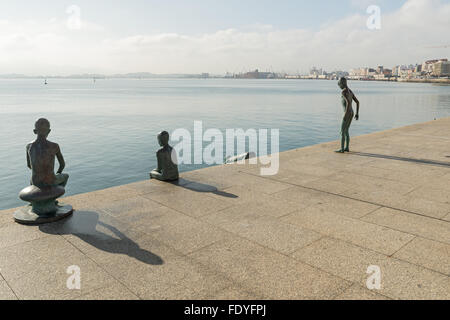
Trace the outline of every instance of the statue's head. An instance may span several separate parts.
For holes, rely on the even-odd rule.
[[[163,131],[159,133],[158,136],[157,135],[159,145],[165,147],[163,146],[167,146],[169,142],[169,133],[167,131]]]
[[[47,137],[51,130],[50,127],[50,123],[47,119],[43,118],[39,118],[35,123],[35,126],[34,133],[38,135],[40,137]]]
[[[341,77],[339,81],[338,82],[338,86],[342,89],[346,88],[347,86],[347,79],[345,77]]]

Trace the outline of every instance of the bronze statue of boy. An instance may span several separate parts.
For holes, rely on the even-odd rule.
[[[347,78],[343,77],[339,79],[338,85],[342,90],[341,98],[342,104],[344,111],[344,116],[341,125],[341,149],[335,151],[339,153],[350,152],[349,147],[350,139],[349,130],[353,117],[353,115],[357,121],[359,118],[359,107],[360,105],[358,100],[354,94],[350,89],[347,84]],[[354,113],[352,106],[352,101],[355,101],[357,105],[356,115],[354,116]]]
[[[60,186],[65,187],[70,175],[62,173],[65,167],[65,162],[62,154],[59,145],[46,139],[51,131],[49,120],[42,118],[36,121],[34,132],[37,136],[37,139],[26,146],[27,164],[32,171],[31,184],[38,187],[55,186]],[[59,162],[59,166],[56,176],[54,170],[55,156]]]
[[[150,172],[150,178],[152,178],[163,181],[174,181],[179,179],[179,175],[175,150],[169,145],[169,134],[167,131],[163,131],[158,134],[157,138],[159,144],[162,148],[157,151],[157,168]]]
[[[32,171],[31,186],[25,188],[19,193],[19,197],[23,200],[31,203],[31,205],[17,210],[14,215],[15,220],[20,223],[31,224],[37,224],[55,221],[63,218],[71,214],[73,210],[71,206],[61,206],[56,199],[64,194],[69,175],[62,172],[65,166],[65,162],[62,154],[59,145],[46,139],[51,131],[49,120],[41,118],[36,121],[34,132],[37,136],[36,140],[26,146],[26,151],[27,165]],[[54,172],[55,157],[59,161],[59,166],[56,176]]]

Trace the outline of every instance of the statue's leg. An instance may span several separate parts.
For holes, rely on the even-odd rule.
[[[348,133],[346,135],[346,146],[344,150],[344,151],[349,152],[349,149],[350,137]]]
[[[64,173],[59,174],[55,175],[55,185],[59,185],[60,186],[65,187],[68,181],[69,177],[69,175]]]
[[[350,137],[349,133],[349,129],[353,118],[353,113],[350,118],[346,121],[345,134],[346,143],[344,151],[349,152]]]
[[[335,151],[335,152],[340,153],[344,153],[345,137],[345,117],[342,121],[341,126],[341,149]]]
[[[349,149],[350,137],[348,133],[346,133],[345,138],[345,146],[344,150],[345,152],[349,152]]]

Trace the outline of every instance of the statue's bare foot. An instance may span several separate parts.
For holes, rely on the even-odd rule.
[[[344,153],[344,150],[341,149],[339,150],[334,151],[337,153]]]

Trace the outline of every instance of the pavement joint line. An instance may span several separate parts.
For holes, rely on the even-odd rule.
[[[251,291],[250,289],[246,288],[240,284],[238,283],[235,284],[237,285],[231,285],[226,287],[222,289],[218,289],[214,291],[211,295],[208,295],[208,297],[217,295],[218,294],[223,291],[231,289],[238,289],[239,291],[243,291],[247,294],[249,294],[256,297],[255,301],[256,300],[262,300],[262,296]],[[208,300],[210,300],[209,298]]]
[[[417,186],[413,189],[404,194],[403,196],[407,196],[407,195],[411,194],[411,193],[416,191],[423,187],[423,185],[419,185],[421,186]],[[443,218],[445,216],[444,214]]]
[[[187,257],[191,254],[220,242],[225,240],[220,239],[213,242],[204,246],[193,250],[187,253],[182,252],[179,250],[155,238],[150,234],[145,231],[141,231],[146,235],[157,241],[162,243],[173,250],[178,254],[183,257]],[[193,217],[188,215],[183,212],[176,209],[171,208],[163,204],[162,205],[175,211],[185,216],[201,222],[210,226],[215,227],[221,229],[225,233],[233,237],[238,236],[244,239],[249,240],[241,236],[227,230],[219,226],[214,225],[202,219],[205,215],[198,217]],[[119,218],[112,216],[108,212],[104,210],[103,212],[108,215],[112,218],[118,220],[123,223],[125,223]],[[137,231],[135,226],[130,226],[130,230]],[[259,245],[258,243],[254,242],[255,243]],[[216,211],[218,212],[222,210]]]
[[[354,218],[342,215],[341,216],[371,224],[376,225],[380,227],[386,228],[403,233],[422,238],[428,240],[444,244],[449,244],[447,242],[443,242],[439,240],[429,238],[424,236],[398,229],[381,225],[377,223],[361,220],[361,218],[365,217],[371,214],[380,209],[385,208],[411,213],[407,211],[389,207],[387,206],[358,199],[345,196],[341,197],[348,198],[352,200],[358,201],[371,204],[378,207],[363,216],[358,218]],[[280,219],[287,216],[299,211],[298,209],[276,218],[276,219]],[[301,226],[301,228],[318,233],[325,236],[330,236],[317,231]],[[304,187],[305,188],[310,189],[321,192],[330,193],[328,192],[312,188]],[[283,182],[291,185],[299,187],[303,187],[303,186],[292,184],[293,183]],[[306,209],[315,205],[316,204],[312,204],[300,210]],[[236,234],[224,229],[220,227],[223,230],[234,235]],[[420,216],[431,218],[431,217],[425,215],[417,214]],[[299,226],[292,224],[288,222],[283,222],[297,227]],[[338,239],[354,245],[356,244],[340,239]],[[445,222],[450,222],[442,219],[436,219]],[[269,178],[265,178],[274,181],[279,181]],[[338,194],[337,194],[329,193],[334,195],[342,196]],[[217,211],[218,212],[227,209],[227,208]],[[385,254],[381,252],[373,251],[382,254]],[[245,239],[252,241],[254,241],[246,238]],[[368,249],[364,247],[360,248]],[[254,174],[248,173],[250,175]],[[340,215],[335,213],[333,214]],[[205,221],[205,223],[209,223]],[[254,242],[258,244],[260,243]]]
[[[274,249],[259,243],[251,239],[246,238],[238,234],[229,231],[219,226],[217,226],[213,225],[208,222],[202,220],[202,222],[207,224],[211,226],[217,227],[229,234],[234,238],[238,237],[242,239],[250,242],[257,246],[264,248],[268,250],[284,256],[290,259],[296,261],[300,261],[287,254],[278,251]],[[321,269],[317,267],[301,261],[302,263],[306,264],[311,267],[326,273],[335,277],[337,277],[344,281],[349,282],[349,281],[345,279],[335,275],[325,270]],[[189,255],[222,241],[227,241],[223,239],[222,239],[207,245],[201,248],[199,248],[188,254],[183,256],[189,257]],[[206,267],[208,267],[208,265],[198,262],[200,264]],[[302,228],[310,231],[314,231],[313,230],[306,228]],[[170,247],[173,249],[175,248]]]
[[[337,294],[331,296],[329,300],[335,300],[338,296],[342,294],[356,284],[354,281],[352,281],[341,278],[344,281],[350,284],[341,291],[342,292],[336,293]],[[340,277],[337,276],[331,273],[328,274],[330,274],[335,277],[336,277],[340,278]],[[315,268],[322,270],[316,267],[314,267],[314,268]],[[297,261],[299,261],[298,259]],[[303,261],[302,263],[304,263]],[[307,265],[309,265],[308,263]]]
[[[316,204],[311,204],[309,205],[303,209],[296,209],[292,211],[276,218],[281,219],[301,210],[307,209],[315,205]]]
[[[10,285],[6,279],[4,281],[8,287],[17,299],[18,300],[23,300],[20,298],[19,297],[12,287]]]
[[[329,236],[325,235],[321,233],[318,234],[320,234],[320,238],[317,239],[312,241],[312,242],[302,247],[298,248],[289,254],[292,258],[295,253],[308,247],[328,237],[328,238],[332,238]]]
[[[242,288],[246,291],[250,291],[250,289],[245,287],[243,283],[237,282],[223,273],[211,268],[211,265],[195,260],[191,255],[199,251],[212,246],[220,242],[226,241],[227,240],[221,239],[197,249],[193,250],[193,251],[186,254],[181,252],[178,250],[168,245],[166,245],[181,255],[180,256],[188,259],[194,263],[201,266],[205,268],[212,273],[221,277],[231,283],[230,287],[237,285]],[[238,237],[253,243],[257,245],[262,246],[261,245],[245,238],[239,235],[234,234],[225,230],[228,233],[235,238]],[[153,239],[159,241],[150,235],[146,233],[145,234],[149,236]],[[180,280],[183,280],[188,277],[187,275]],[[181,285],[185,288],[190,289],[184,285]],[[137,294],[132,291],[128,288],[132,293]],[[221,290],[220,288],[217,292]]]
[[[440,240],[433,239],[425,236],[414,233],[403,231],[402,230],[382,225],[376,223],[370,222],[372,224],[385,228],[404,233],[417,237],[427,240],[443,244],[448,245],[450,244],[448,242],[444,242]],[[368,223],[367,221],[361,220],[362,221]]]
[[[363,216],[358,218],[354,218],[338,214],[334,212],[332,213],[338,216],[346,217],[350,219],[356,220],[375,225],[381,227],[386,228],[403,233],[416,237],[443,244],[448,245],[449,243],[434,239],[429,238],[424,236],[398,229],[381,225],[377,223],[372,222],[368,222],[361,219],[383,208],[394,209],[381,205],[377,205],[378,207]],[[331,236],[309,228],[303,226],[299,226],[291,223],[283,221],[285,223],[311,231],[315,232],[325,237],[333,238],[334,239],[345,242],[349,244],[357,246],[364,249],[367,249],[380,254],[386,255],[385,253],[381,252],[361,246],[343,239],[336,238]],[[304,210],[316,204],[311,204],[303,209],[299,209],[282,216],[275,218],[280,219],[287,216],[299,211]],[[319,238],[313,242],[320,240]],[[301,250],[300,248],[295,251]],[[357,198],[353,200],[358,200]],[[405,261],[409,263],[411,262]],[[309,246],[310,244],[306,245]]]
[[[104,210],[102,210],[103,213],[107,215],[111,218],[117,220],[121,223],[123,223],[129,225],[129,229],[126,230],[128,230],[138,232],[142,232],[153,240],[157,241],[161,243],[175,251],[175,252],[181,256],[185,257],[194,252],[214,244],[220,241],[222,240],[220,240],[214,241],[214,242],[203,247],[197,249],[191,252],[186,254],[175,248],[153,237],[152,234],[145,232],[147,231],[142,231],[136,230],[137,226],[130,226],[129,224],[118,217],[112,216],[108,211]],[[170,209],[175,211],[187,217],[194,219],[197,219],[190,216],[188,215],[183,212],[170,208]],[[234,235],[234,234],[226,230],[221,228],[223,230],[227,233]],[[208,224],[207,222],[202,220],[203,223]],[[209,224],[213,227],[214,225]],[[168,208],[170,207],[165,206]]]
[[[375,251],[379,249],[376,250],[363,247],[363,245],[367,245],[363,241],[361,245],[356,244],[349,241],[343,240],[339,238],[335,238],[321,232],[326,232],[326,230],[319,228],[320,232],[312,230],[318,234],[319,238],[306,245],[301,248],[294,250],[294,252],[284,253],[280,252],[277,249],[270,248],[265,245],[259,243],[257,237],[256,240],[249,239],[236,233],[230,232],[224,229],[220,225],[214,225],[215,227],[218,227],[219,230],[223,230],[225,233],[223,239],[221,236],[219,240],[216,240],[211,243],[201,248],[198,248],[192,251],[192,254],[203,249],[218,243],[224,243],[227,239],[225,236],[232,235],[231,239],[235,239],[242,242],[245,240],[249,244],[252,243],[259,248],[265,248],[267,251],[265,252],[260,249],[262,254],[269,254],[270,252],[274,252],[283,256],[285,256],[291,259],[285,261],[287,264],[293,263],[294,266],[294,262],[288,262],[293,260],[298,261],[306,265],[309,265],[313,270],[319,270],[327,274],[331,274],[336,280],[341,279],[345,281],[342,283],[342,288],[340,288],[336,293],[334,292],[329,295],[337,297],[347,292],[352,285],[362,287],[363,290],[365,285],[359,284],[359,282],[349,281],[340,277],[330,272],[328,272],[317,267],[301,261],[300,259],[296,259],[292,257],[293,253],[304,248],[308,247],[327,236],[329,239],[337,239],[343,243],[348,243],[355,247],[361,247],[363,250],[367,250],[367,252],[374,252],[380,255],[380,257],[385,257],[383,259],[389,259],[387,261],[391,261],[390,264],[394,263],[392,261],[397,261],[397,263],[400,262],[405,263],[405,266],[411,266],[407,268],[411,268],[413,265],[418,269],[416,271],[421,272],[420,270],[428,270],[434,274],[436,274],[435,278],[439,273],[447,277],[440,281],[445,281],[450,276],[445,273],[437,271],[429,268],[439,268],[443,265],[440,264],[438,266],[430,265],[430,267],[425,267],[423,265],[417,264],[417,261],[415,259],[416,256],[420,257],[419,252],[413,257],[412,260],[415,260],[416,264],[406,260],[400,259],[393,256],[396,255],[399,251],[404,250],[405,247],[411,244],[412,241],[416,239],[427,239],[437,244],[437,243],[445,244],[446,246],[450,243],[444,242],[438,240],[430,239],[427,236],[418,235],[414,233],[406,232],[404,230],[398,230],[389,226],[379,224],[378,223],[386,223],[383,221],[377,223],[370,222],[370,219],[364,218],[383,208],[397,210],[399,211],[397,216],[402,216],[405,217],[406,221],[411,221],[415,223],[414,216],[408,215],[411,214],[429,219],[425,219],[425,224],[428,224],[431,231],[436,227],[439,232],[441,227],[444,234],[446,230],[447,224],[435,223],[436,226],[433,226],[432,220],[444,221],[444,222],[450,222],[444,218],[448,216],[448,213],[441,218],[431,217],[425,214],[418,213],[399,208],[391,207],[374,202],[363,200],[362,199],[370,199],[371,198],[365,197],[363,193],[362,195],[347,193],[344,192],[344,194],[337,194],[332,192],[336,191],[332,189],[332,191],[319,190],[312,187],[308,187],[304,185],[296,184],[296,181],[294,180],[293,183],[277,180],[277,177],[265,177],[256,174],[256,172],[252,174],[251,172],[242,171],[240,168],[235,171],[233,171],[242,174],[243,173],[276,182],[281,183],[287,187],[296,187],[304,189],[304,193],[308,189],[313,190],[318,193],[320,198],[320,194],[328,194],[339,197],[339,198],[334,198],[335,200],[339,200],[339,198],[346,198],[354,201],[359,201],[360,203],[367,203],[376,206],[377,208],[373,209],[373,211],[364,214],[362,217],[353,218],[351,216],[346,216],[355,221],[361,221],[369,224],[377,225],[386,229],[385,230],[395,230],[404,234],[409,234],[413,236],[412,239],[406,240],[406,243],[403,244],[404,241],[401,241],[398,245],[394,245],[393,250],[386,250],[387,253]],[[232,204],[220,210],[216,210],[218,208],[215,206],[210,210],[195,211],[201,214],[206,211],[209,212],[205,215],[191,215],[168,206],[151,199],[145,198],[145,195],[153,193],[153,192],[143,193],[136,192],[136,197],[143,198],[153,201],[155,204],[158,203],[160,205],[171,209],[185,216],[187,216],[198,222],[205,223],[205,225],[213,225],[205,220],[210,213],[210,211],[216,210],[214,213],[220,212],[229,208],[238,207],[239,204]],[[78,241],[70,242],[71,238],[67,237],[67,238],[62,237],[81,252],[82,252],[83,256],[93,261],[100,269],[104,270],[107,274],[116,279],[119,283],[125,287],[122,286],[137,296],[136,297],[141,298],[141,297],[128,288],[125,284],[118,280],[98,264],[102,262],[102,260],[99,260],[99,263],[96,263],[94,260],[96,256],[92,254],[89,256],[83,252],[81,249],[85,248],[84,245],[80,244],[80,249],[76,245]],[[421,171],[419,166],[422,165],[422,169],[428,172],[429,169],[430,175],[434,175],[434,173],[446,172],[443,175],[446,176],[448,171],[445,170],[441,165],[440,167],[433,167],[429,166],[427,171],[426,168],[422,164],[413,164],[411,166],[405,166],[411,169]],[[209,259],[205,259],[205,264],[208,270],[204,270],[209,272],[206,273],[209,274],[210,271],[214,276],[222,274],[216,268],[214,268],[215,264],[211,264]],[[128,225],[126,220],[122,220],[119,217],[112,216],[112,213],[102,209],[97,209],[106,214],[105,218],[110,216],[117,221],[124,222],[123,227],[128,230],[133,230],[133,227],[126,227]],[[413,204],[411,206],[409,204],[407,206],[402,203],[395,204],[403,207],[410,207],[407,209],[422,212],[423,207],[420,206],[427,202],[420,203],[416,206]],[[231,279],[232,284],[226,285],[224,287],[230,287],[231,288],[234,286],[232,284],[237,284],[239,288],[242,288],[242,283],[239,280],[236,282]],[[17,245],[19,248],[23,243],[27,243],[36,240],[38,241],[45,238],[43,237],[23,242],[21,242],[12,246]],[[382,153],[386,151],[387,152],[395,151],[396,144],[395,144],[395,140],[391,148],[388,148],[386,150],[381,150]],[[202,293],[204,288],[196,287],[197,289],[190,292],[193,295],[197,293]],[[446,178],[437,178],[436,174],[436,179],[442,180],[443,184],[441,192],[445,192],[445,187]],[[114,204],[131,198],[130,197],[120,198],[112,201]],[[405,225],[409,225],[401,223],[397,227],[403,228],[408,230],[415,230],[407,227],[405,228]],[[298,211],[301,211],[302,209],[293,210],[292,212],[289,212],[282,216],[288,216]],[[93,292],[96,292],[108,286],[102,286],[97,289],[89,290]],[[195,259],[191,259],[192,262],[200,266],[201,262]],[[404,156],[414,156],[413,153],[401,153]],[[379,197],[371,200],[384,202],[384,199],[381,199]],[[438,147],[444,147],[443,143],[446,143],[442,141],[439,141]],[[233,259],[236,255],[235,253],[239,252],[239,248],[238,251],[234,251],[230,258]],[[168,285],[172,286],[178,283],[172,280]],[[282,217],[274,217],[274,222],[279,221]],[[180,289],[189,287],[183,284],[180,285]],[[417,187],[405,194],[408,194],[421,187]],[[418,263],[429,264],[420,259]],[[298,227],[306,229],[306,230],[311,230],[311,229],[305,228],[300,225],[296,225]],[[413,183],[416,180],[414,176],[414,180],[412,184],[413,186],[417,186],[417,183]],[[160,243],[165,244],[165,242],[154,238],[156,241],[159,241]],[[436,213],[435,210],[430,210],[431,215]],[[377,291],[372,291],[379,295],[385,296],[384,294],[378,293]],[[169,245],[165,245],[175,250],[174,252],[179,252]],[[398,294],[394,292],[388,293],[394,295],[394,296]],[[380,136],[376,134],[382,134],[382,131],[380,133],[375,133],[374,136]],[[340,272],[340,270],[335,270],[333,272],[338,273]],[[327,151],[322,148],[321,151],[324,153]],[[390,159],[386,160],[388,165],[391,160]],[[446,206],[442,206],[445,212],[446,211]],[[299,193],[302,193],[301,189],[297,189]],[[264,197],[264,193],[261,193],[260,197]],[[420,220],[418,224],[419,228],[421,226]],[[375,191],[382,189],[382,188],[376,188]],[[338,237],[342,236],[339,233],[337,234]],[[208,241],[214,240],[209,238],[207,239]],[[271,216],[265,213],[264,216]],[[435,233],[431,233],[432,236],[435,236]],[[401,128],[398,128],[393,130],[400,130]],[[373,161],[370,161],[371,165],[373,165]],[[386,178],[381,178],[385,180],[390,180]],[[439,212],[441,208],[439,207],[437,211]],[[0,279],[4,277],[0,274]],[[405,171],[407,174],[412,172]],[[436,130],[436,133],[439,134],[439,131]],[[261,180],[261,183],[264,183],[264,180]],[[439,203],[439,201],[436,202],[436,206]],[[119,216],[122,211],[119,210]],[[187,276],[184,276],[183,279],[186,279]],[[272,194],[276,194],[277,192],[273,192]],[[434,209],[430,207],[426,209]],[[312,263],[316,263],[313,259]],[[321,154],[317,153],[318,157]],[[326,181],[326,177],[320,177],[320,178],[325,178]],[[402,182],[397,180],[392,181]],[[350,196],[345,195],[345,194],[350,194]],[[144,234],[149,234],[144,231]],[[10,248],[10,245],[5,248]],[[362,199],[359,199],[357,197],[361,197]],[[442,239],[443,237],[436,237]],[[227,247],[226,242],[224,246]],[[386,295],[386,297],[393,298]],[[354,156],[353,159],[357,159]],[[375,176],[374,178],[380,178]],[[409,183],[406,180],[405,183]],[[311,207],[314,204],[308,206]],[[182,207],[182,210],[186,210]],[[424,210],[426,213],[428,210]],[[51,236],[50,234],[45,236]],[[149,235],[149,238],[153,238]],[[87,252],[91,252],[88,249]],[[189,257],[189,253],[186,256]],[[151,267],[150,270],[154,270]],[[263,288],[262,292],[265,292]],[[405,134],[407,140],[407,135]],[[245,175],[243,179],[245,180]],[[334,199],[329,199],[329,201]],[[418,231],[420,233],[424,232]],[[61,234],[56,234],[61,236]],[[396,251],[391,254],[391,252]],[[411,259],[411,257],[406,259]],[[395,193],[392,196],[395,196]],[[401,212],[404,212],[402,215]],[[293,224],[288,222],[286,223]],[[264,263],[261,264],[264,266]],[[164,274],[161,276],[164,277]],[[217,290],[218,293],[220,290]],[[382,135],[382,139],[384,136]],[[373,177],[369,175],[369,177]],[[336,212],[332,212],[336,214]],[[217,263],[217,261],[213,261]],[[349,286],[347,287],[347,283]],[[258,289],[257,291],[261,291]],[[416,178],[419,179],[420,177]],[[437,256],[438,259],[439,255]],[[308,183],[305,183],[307,185]],[[283,261],[284,259],[281,259]],[[301,276],[301,274],[298,275]],[[254,295],[254,293],[251,292]],[[145,294],[142,295],[145,296]]]
[[[319,267],[310,264],[304,261],[294,258],[292,255],[294,252],[306,247],[310,245],[310,244],[307,245],[303,247],[299,248],[293,252],[289,253],[284,253],[264,245],[251,239],[246,238],[240,235],[235,233],[230,232],[234,237],[238,237],[250,242],[257,246],[261,247],[265,249],[276,253],[286,257],[287,258],[291,260],[297,261],[307,265],[314,269],[320,270],[321,271],[327,274],[340,279],[347,282],[352,282],[330,272]],[[302,228],[307,230],[315,232],[323,236],[320,238],[326,237],[333,238],[321,233],[307,228],[302,227]],[[340,240],[351,244],[353,244],[350,242],[346,242],[348,241]],[[313,242],[320,240],[318,239],[314,241]],[[220,228],[224,231],[225,229]],[[379,253],[380,252],[374,251],[375,252]],[[345,288],[348,289],[349,287]],[[365,247],[360,247],[363,248]]]
[[[302,185],[284,181],[284,183],[294,186],[315,191],[332,195],[348,199],[362,202],[374,205],[391,209],[404,212],[407,213],[412,214],[426,218],[432,219],[440,221],[447,223],[450,223],[450,221],[447,221],[441,218],[438,218],[425,215],[420,213],[414,212],[399,208],[393,207],[386,205],[374,202],[361,199],[359,199],[344,195],[340,194],[309,187]],[[245,174],[254,176],[258,176],[264,179],[281,182],[279,180],[266,177],[267,176],[261,176],[246,172],[242,171],[239,171]]]
[[[92,261],[96,266],[102,270],[107,274],[113,278],[115,280],[121,284],[128,290],[134,294],[141,300],[143,299],[135,292],[131,290],[128,286],[118,279],[93,259],[84,252],[74,244],[68,239],[64,237],[60,234],[63,239],[67,242],[73,247],[77,250],[86,258]],[[94,291],[95,289],[92,290],[87,292],[85,293],[87,294]]]
[[[390,255],[388,256],[391,257],[392,257],[397,253],[407,246],[413,241],[416,239],[417,239],[418,236],[414,236],[412,239],[400,247],[400,248]]]
[[[19,243],[14,244],[3,247],[0,248],[0,254],[2,250],[11,248],[12,247],[19,245],[21,245],[38,240],[46,238],[52,236],[52,234],[48,234],[46,235],[42,235],[44,236],[35,239],[29,240],[24,241]],[[59,234],[58,235],[59,237]]]
[[[391,227],[389,227],[376,223],[372,222],[368,222],[360,219],[364,217],[362,217],[357,219],[360,220],[360,221],[376,225],[382,227],[387,228],[393,230],[411,235],[417,237],[431,241],[447,245],[449,245],[450,243],[441,241],[442,240],[437,240],[432,238],[426,237],[422,235],[406,231]],[[381,207],[370,213],[373,213],[383,208],[386,208],[391,209],[393,208],[385,207]]]
[[[357,220],[359,220],[363,221],[362,218],[366,217],[371,214],[380,209],[384,207],[381,206],[378,206],[378,207],[371,211],[367,213],[362,216],[358,217]]]
[[[360,175],[366,177],[375,178],[379,179],[384,180],[395,182],[399,182],[403,184],[406,184],[411,185],[411,183],[404,181],[399,181],[398,179],[388,178],[382,177],[381,179],[379,176],[368,174],[364,172],[362,172],[354,173],[353,171],[349,170],[344,170],[347,172],[354,174]],[[369,167],[380,170],[384,170],[388,171],[390,169],[388,169],[377,167],[374,165],[370,165]],[[448,174],[449,173],[441,173],[443,174],[435,177],[432,178],[434,178],[444,176]],[[339,180],[335,180],[331,179],[330,180],[339,182]],[[324,178],[328,178],[332,176],[333,174],[332,174],[329,176]],[[421,186],[417,186],[419,187],[423,186],[422,184]],[[414,185],[411,186],[415,187]]]
[[[239,237],[248,241],[256,245],[285,256],[289,258],[306,264],[314,268],[322,271],[334,276],[336,275],[298,259],[292,257],[291,255],[295,252],[304,248],[312,244],[312,242],[304,247],[298,248],[294,252],[287,254],[278,251],[274,249],[261,244],[251,239],[246,238],[238,234],[229,231],[219,226],[213,225],[201,219],[203,216],[198,218],[200,220],[204,223],[208,224],[215,227],[219,227],[223,231],[235,237]],[[386,255],[385,253],[379,252],[375,250],[361,246],[357,244],[325,234],[300,226],[301,228],[312,231],[316,232],[323,236],[313,242],[313,243],[325,237],[326,237],[344,242],[348,244],[386,256],[386,257],[394,259],[441,274],[447,276],[449,276],[436,270],[427,268],[421,265],[415,264],[408,261]],[[94,260],[88,256],[80,249],[74,244],[60,234],[58,232],[58,235],[68,242],[79,251],[86,257],[92,261],[100,268],[117,281],[123,285],[131,292],[136,295],[139,299],[143,299],[137,293],[133,291],[129,288],[122,282],[116,278],[101,266]],[[191,252],[187,253],[183,253],[176,249],[170,246],[169,247],[177,252],[180,256],[189,257],[189,255],[220,242],[224,240],[222,239],[196,249]],[[414,234],[393,228],[388,228],[396,231],[412,235],[415,237],[411,241],[417,237],[440,243],[447,244],[449,243],[439,241],[432,239],[427,238],[420,235]],[[375,209],[369,213],[367,215],[372,213],[386,206],[381,205],[377,205],[380,207]],[[171,209],[179,213],[192,218],[197,219],[190,216],[176,209]],[[120,221],[120,219],[114,217],[104,210],[101,210],[106,214],[115,219]],[[150,235],[144,231],[145,234],[153,239],[157,240]],[[37,240],[39,239],[35,239],[24,242],[25,243]],[[381,227],[386,227],[378,224],[372,223]],[[349,281],[347,280],[338,276],[341,280]],[[354,200],[361,201],[358,199],[349,198]],[[295,210],[288,214],[286,215],[292,214]],[[52,235],[48,235],[43,237],[47,237]],[[401,248],[394,253],[394,254],[400,250]],[[203,266],[208,267],[207,264]],[[134,229],[133,226],[130,230]],[[321,191],[320,189],[315,191]],[[299,186],[294,184],[293,184],[295,186]],[[310,188],[314,190],[316,189]],[[307,206],[309,207],[313,205]],[[161,205],[165,206],[164,204]]]
[[[302,226],[283,221],[283,223],[286,223],[295,227],[300,227],[300,228],[320,234],[322,237],[318,239],[313,241],[314,242],[318,241],[324,237],[326,237],[341,241],[346,243],[352,245],[389,257],[389,256],[384,253],[368,248],[362,246],[346,240],[334,237],[328,234],[325,234],[315,230]],[[449,246],[449,243],[425,237],[424,236],[389,227],[375,223],[362,220],[360,220],[362,217],[358,218],[354,218],[343,216],[348,218],[360,221],[396,231],[416,237],[420,238],[435,242],[441,243]],[[227,232],[253,242],[263,247],[263,245],[250,239],[248,239],[232,232],[230,232],[220,227],[218,227]],[[378,206],[378,208],[376,208],[372,211],[365,215],[364,217],[375,212],[376,211],[386,207],[382,206]],[[280,220],[281,218],[294,213],[300,211],[300,210],[296,210],[292,212],[281,217],[275,218]],[[313,204],[301,210],[306,209],[315,205]],[[264,246],[265,247],[272,250],[278,252],[277,250]],[[302,247],[295,250],[295,252],[304,248]],[[410,262],[405,260],[401,260],[412,264],[414,264]],[[429,269],[435,272],[439,272],[435,270]],[[311,243],[305,246],[306,247],[312,244]],[[339,216],[339,214],[334,213],[334,214]],[[402,259],[396,258],[398,260]]]
[[[377,251],[373,249],[362,246],[349,241],[334,237],[330,235],[326,235],[322,234],[323,238],[313,241],[316,242],[324,238],[327,238],[345,243],[376,254],[381,255],[385,257],[389,260],[390,259],[400,261],[423,269],[449,277],[450,275],[434,269],[429,268],[419,264],[406,260],[402,259],[398,257],[393,257],[393,255],[399,251],[413,240],[418,238],[427,239],[416,235],[415,238],[411,239],[408,243],[404,245],[392,255],[388,255],[384,253]],[[294,259],[309,265],[309,264],[298,258],[290,257]],[[292,254],[307,247],[313,243],[301,248],[290,254]],[[316,266],[310,265],[316,268],[322,270]],[[439,241],[431,240],[437,242]],[[343,280],[350,281],[345,279]]]
[[[358,218],[354,218],[337,214],[333,212],[333,214],[351,219],[356,220],[370,224],[371,224],[384,228],[386,228],[416,237],[417,237],[431,241],[436,242],[447,245],[449,245],[449,243],[434,239],[426,237],[425,236],[409,232],[395,228],[391,227],[388,227],[377,223],[364,221],[365,220],[361,220],[361,218],[365,217],[383,208],[388,208],[383,206],[379,206],[379,207],[375,209],[369,213],[364,216]],[[326,234],[321,233],[317,231],[303,227],[302,228],[330,237],[331,238],[334,238],[332,237]],[[353,243],[342,239],[336,238],[333,239],[335,239],[347,242],[347,243],[359,246],[359,245]],[[380,252],[370,249],[371,250],[378,253],[386,255],[382,252]],[[366,248],[364,247],[360,246],[361,248]],[[306,209],[309,207],[305,208]]]
[[[184,256],[188,257],[193,254],[197,252],[208,248],[213,246],[218,243],[224,241],[222,240],[218,240],[216,241],[211,243],[204,246],[200,248],[198,248],[194,250],[184,254],[185,253],[179,253],[182,254]],[[234,237],[236,235],[232,233],[231,233]],[[225,229],[220,228],[223,230]],[[231,232],[226,231],[229,233]]]
[[[210,214],[211,213],[207,213],[199,216],[192,216],[184,212],[170,206],[166,204],[160,202],[156,200],[150,199],[153,201],[163,206],[183,214],[184,215],[194,219],[199,219],[206,216]],[[234,206],[233,204],[229,204],[228,206],[217,211],[215,212],[218,212],[229,208]],[[216,199],[210,196],[206,195],[203,196],[213,199],[217,200]],[[146,199],[145,196],[144,198]]]
[[[1,268],[0,270],[0,279],[1,277],[0,281],[4,281],[7,286],[11,291],[13,293],[17,300],[21,300],[20,299],[16,293],[10,285],[6,279],[1,273]]]
[[[283,256],[294,262],[299,262],[308,266],[316,270],[318,270],[331,276],[339,279],[345,282],[353,283],[350,281],[321,268],[295,258],[290,255],[276,250],[254,241],[255,240],[248,239],[238,234],[233,234],[234,237],[238,237],[251,243],[257,246],[273,252],[275,253]],[[205,267],[209,267],[211,266],[206,263],[198,262],[200,264]],[[350,287],[351,285],[345,289],[342,291],[344,291]],[[241,285],[243,284],[239,283],[237,283]],[[301,249],[300,247],[299,250]]]
[[[77,297],[77,299],[86,300],[84,299],[82,298],[88,295],[99,291],[102,290],[109,288],[109,286],[107,285],[101,287],[96,289],[90,290],[84,293]],[[130,291],[131,293],[135,295],[135,294]]]
[[[383,293],[380,293],[379,290],[369,289],[356,282],[352,282],[353,284],[349,288],[345,289],[342,293],[335,296],[332,300],[336,300],[340,295],[344,294],[346,290],[350,289],[351,287],[355,285],[364,289],[375,295],[379,295],[389,300],[394,300],[399,299],[395,297],[391,297]]]
[[[220,240],[213,241],[213,242],[202,247],[197,248],[193,250],[187,250],[183,255],[187,257],[189,255],[193,253],[201,250],[208,247],[216,244],[222,241],[222,239],[218,239]],[[227,231],[227,230],[220,228],[221,229],[227,233],[231,233]]]
[[[258,295],[252,291],[251,288],[247,288],[244,283],[243,283],[236,281],[224,273],[212,268],[210,265],[201,263],[201,262],[196,260],[192,257],[190,256],[186,256],[186,258],[190,259],[192,262],[205,268],[209,271],[215,275],[216,275],[227,281],[231,284],[229,287],[224,287],[226,288],[216,290],[216,293],[222,290],[224,290],[228,288],[232,288],[237,286],[241,288],[245,291],[250,292],[256,295]],[[184,285],[183,285],[184,288],[191,289]],[[189,276],[187,276],[183,278],[183,280],[188,277]]]
[[[364,247],[346,240],[341,239],[325,234],[315,231],[316,232],[322,235],[322,237],[303,247],[299,248],[293,252],[288,254],[281,252],[244,237],[238,234],[232,234],[236,236],[246,240],[266,249],[277,253],[289,258],[307,265],[313,268],[321,271],[338,278],[347,282],[351,282],[359,285],[359,284],[341,277],[341,276],[332,273],[319,267],[310,264],[300,259],[291,256],[296,252],[303,249],[324,238],[328,238],[343,242],[356,247],[384,256],[388,259],[396,260],[411,265],[436,273],[449,277],[449,275],[433,269],[396,257],[393,257],[369,248]],[[416,238],[421,238],[441,243],[443,242],[425,238],[417,235],[411,234],[415,237],[410,241],[407,244]],[[391,299],[398,299],[397,297],[385,296]],[[403,245],[399,250],[397,250],[394,254],[404,247]],[[399,230],[395,230],[400,232],[407,233]],[[312,229],[305,228],[304,229],[310,230]],[[344,291],[350,287],[349,285]]]

